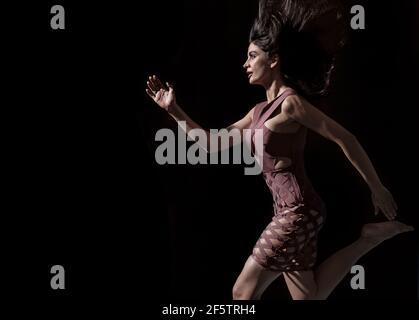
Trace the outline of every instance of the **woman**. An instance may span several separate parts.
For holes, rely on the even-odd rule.
[[[274,215],[271,222],[262,233],[233,287],[233,299],[259,299],[267,287],[279,276],[283,274],[293,299],[326,299],[359,258],[383,241],[403,232],[410,231],[414,228],[395,221],[397,206],[391,194],[382,184],[366,153],[354,135],[323,113],[309,102],[314,97],[326,93],[333,64],[334,44],[324,42],[325,37],[310,31],[321,25],[319,17],[336,16],[336,7],[328,1],[306,2],[289,1],[260,1],[259,15],[251,29],[247,60],[243,66],[251,84],[265,87],[267,101],[257,104],[244,118],[229,126],[227,132],[236,129],[241,134],[246,129],[263,129],[263,176],[272,194],[274,202]],[[326,214],[324,204],[313,188],[305,173],[303,155],[307,129],[311,129],[339,145],[345,155],[369,186],[376,214],[381,211],[389,221],[364,225],[358,240],[337,252],[313,270],[317,252],[317,235],[324,222]],[[173,86],[167,83],[165,87],[154,75],[148,79],[146,93],[175,119],[193,139],[193,129],[202,128],[192,120],[176,102]],[[208,142],[217,141],[207,132]],[[255,147],[252,133],[250,144],[253,151]]]

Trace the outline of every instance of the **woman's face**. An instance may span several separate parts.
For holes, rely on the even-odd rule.
[[[247,60],[243,66],[245,68],[250,84],[258,84],[263,85],[267,83],[271,77],[273,71],[271,66],[272,62],[267,53],[265,52],[252,42],[249,44],[248,51],[248,56]]]

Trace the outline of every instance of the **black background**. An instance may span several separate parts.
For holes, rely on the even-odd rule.
[[[141,3],[92,1],[87,4],[67,1],[23,4],[2,13],[16,20],[8,25],[5,63],[8,67],[5,97],[9,95],[5,120],[8,168],[6,218],[5,248],[10,255],[5,261],[6,279],[17,273],[14,287],[18,295],[29,293],[35,297],[45,295],[55,303],[74,299],[82,301],[121,299],[128,304],[143,295],[157,304],[173,301],[230,301],[232,286],[261,231],[270,219],[272,205],[269,192],[261,176],[244,176],[242,166],[213,165],[207,166],[158,166],[154,160],[154,134],[160,127],[176,128],[172,120],[149,100],[144,91],[147,75],[157,74],[175,85],[178,102],[191,117],[205,128],[222,128],[243,117],[256,103],[265,99],[262,88],[249,87],[242,66],[246,57],[248,31],[257,8],[257,1],[185,1]],[[417,6],[416,1],[402,1],[385,4],[375,1],[358,1],[345,3],[348,11],[352,4],[362,4],[366,11],[366,30],[349,30],[348,44],[339,56],[331,92],[324,102],[325,112],[356,135],[373,161],[378,173],[399,204],[401,220],[414,224],[417,220],[417,156],[418,83]],[[307,170],[315,187],[327,204],[329,216],[319,242],[319,261],[356,239],[362,223],[374,220],[369,190],[336,145],[311,132],[306,150]],[[417,232],[388,241],[360,260],[366,271],[366,290],[351,290],[347,276],[329,299],[417,299],[418,243]],[[66,290],[56,292],[50,288],[50,268],[56,264],[64,265],[66,272]],[[50,8],[55,4],[64,5],[66,17],[66,30],[50,29]],[[290,299],[283,280],[277,280],[266,293],[264,300]]]

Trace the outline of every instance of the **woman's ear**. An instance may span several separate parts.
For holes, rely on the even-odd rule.
[[[277,54],[273,54],[270,58],[271,62],[270,65],[271,69],[274,69],[278,64],[279,66],[279,55]]]

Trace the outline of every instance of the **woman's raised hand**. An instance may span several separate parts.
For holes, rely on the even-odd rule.
[[[146,91],[149,96],[153,99],[155,103],[168,112],[170,112],[172,108],[176,105],[176,101],[174,89],[172,85],[167,82],[165,87],[157,76],[154,75],[149,77],[149,79],[147,82],[147,86]]]

